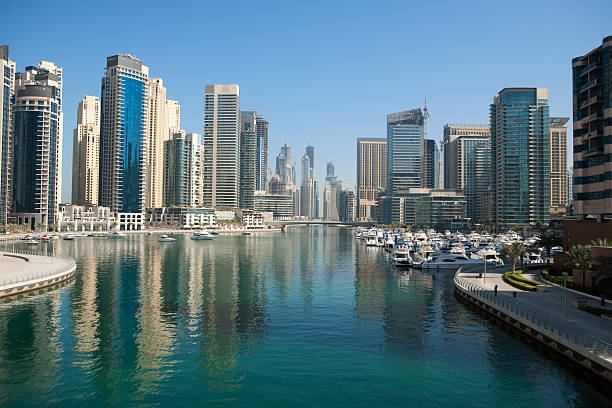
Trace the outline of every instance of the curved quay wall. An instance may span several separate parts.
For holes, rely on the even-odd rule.
[[[461,277],[461,269],[455,274],[454,281],[455,294],[462,299],[474,305],[543,344],[553,350],[577,363],[612,383],[612,345],[577,330],[540,311],[532,310],[500,293],[497,297],[491,292]]]
[[[76,264],[73,258],[56,257],[52,258],[47,256],[21,254],[4,252],[0,254],[2,256],[17,258],[24,260],[28,263],[28,268],[23,273],[13,274],[10,276],[4,276],[0,272],[0,299],[14,296],[28,292],[38,290],[59,284],[70,279],[75,276]]]

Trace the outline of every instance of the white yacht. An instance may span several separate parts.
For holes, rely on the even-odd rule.
[[[470,266],[482,265],[482,260],[470,259],[467,256],[463,255],[441,254],[439,253],[432,256],[431,260],[425,261],[420,266],[425,269],[431,268],[434,269],[457,269],[461,267]]]
[[[192,240],[213,240],[213,236],[207,231],[197,231],[199,232],[195,232],[191,237]]]
[[[498,265],[504,265],[503,260],[499,257],[499,253],[493,248],[487,247],[473,254],[472,255],[472,259],[476,259],[481,260],[485,259],[487,263]]]
[[[366,239],[365,245],[368,246],[378,246],[378,241],[376,236],[368,236]]]
[[[159,237],[158,242],[174,242],[176,239],[164,234]]]
[[[412,266],[413,261],[409,251],[407,248],[398,247],[395,251],[393,255],[392,261],[394,266],[401,267],[408,267]]]
[[[115,239],[122,239],[127,238],[127,235],[123,233],[116,231],[112,231],[108,236],[108,238]]]
[[[63,238],[63,240],[74,240],[75,238],[75,236],[73,235],[64,235]]]

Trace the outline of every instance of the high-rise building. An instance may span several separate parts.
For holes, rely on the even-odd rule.
[[[567,178],[568,184],[567,182],[568,198],[568,204],[573,203],[574,199],[574,182],[573,167],[570,167],[567,171]]]
[[[147,168],[146,197],[145,204],[147,208],[160,208],[163,204],[163,198],[164,184],[163,180],[164,168],[164,143],[169,139],[168,114],[168,107],[166,97],[166,89],[161,78],[149,78],[148,81],[148,124],[147,131],[148,135],[147,140]]]
[[[178,101],[174,100],[166,100],[167,110],[167,119],[168,131],[169,135],[168,138],[171,138],[175,133],[179,133],[181,129],[181,114],[180,105]]]
[[[548,225],[550,219],[550,140],[548,90],[541,88],[505,88],[498,93],[490,107],[492,158],[495,204],[494,218],[498,231],[540,222]]]
[[[240,208],[249,209],[254,209],[254,193],[256,189],[257,169],[257,119],[255,111],[241,111],[241,118],[240,149]]]
[[[307,218],[312,219],[316,218],[316,214],[315,207],[316,203],[315,198],[315,183],[312,178],[302,180],[301,188],[300,193],[300,215]]]
[[[267,186],[268,155],[268,134],[269,122],[264,119],[260,116],[257,116],[256,120],[257,130],[256,162],[256,172],[255,190],[266,190]]]
[[[240,150],[240,127],[239,88],[237,84],[217,85],[206,85],[204,101],[204,197],[206,206],[237,208],[239,204]]]
[[[72,195],[72,205],[98,205],[99,177],[100,129],[100,102],[98,97],[94,96],[86,96],[79,102],[77,114],[77,124],[73,134],[73,154]]]
[[[355,195],[354,191],[348,190],[342,190],[339,194],[338,210],[339,220],[343,222],[354,222],[356,219],[356,204]]]
[[[310,157],[308,154],[304,154],[301,160],[302,162],[302,182],[306,180],[313,179],[312,173],[312,169],[310,161]]]
[[[445,168],[444,172],[445,184],[445,189],[458,190],[463,190],[467,201],[467,216],[473,221],[484,222],[483,207],[483,194],[487,193],[493,179],[491,175],[492,171],[491,162],[491,148],[490,127],[480,125],[457,125],[447,124],[444,128],[444,140]]]
[[[582,56],[572,59],[573,81],[573,137],[574,153],[573,157],[574,181],[574,213],[580,216],[595,215],[601,221],[605,215],[612,214],[612,155],[612,144],[608,142],[612,135],[612,35],[604,38],[601,45]]]
[[[314,178],[315,159],[314,152],[314,146],[313,146],[309,144],[309,145],[306,146],[306,154],[309,158],[309,160],[311,171],[311,178]]]
[[[58,216],[61,186],[62,112],[62,69],[47,61],[43,61],[35,66],[26,67],[25,72],[17,73],[15,79],[14,130],[12,147],[12,213],[17,223],[29,225],[32,229],[39,223],[49,226],[56,222]]]
[[[331,161],[327,163],[327,165],[326,178],[324,179],[328,182],[331,182],[336,180],[335,171],[335,166],[333,162]]]
[[[429,139],[424,139],[424,147],[423,180],[424,187],[432,189],[437,189],[439,185],[439,168],[440,154],[435,140]]]
[[[550,183],[551,207],[555,208],[556,212],[565,212],[565,207],[568,202],[567,179],[567,129],[566,125],[570,118],[558,117],[550,117],[550,144],[551,152],[550,175]]]
[[[201,136],[196,133],[185,134],[184,130],[174,134],[172,138],[164,142],[164,206],[194,207],[202,205],[203,200],[202,171],[202,151]]]
[[[149,69],[137,58],[128,54],[119,54],[108,57],[105,75],[102,79],[100,157],[100,173],[99,204],[110,208],[112,212],[118,213],[120,228],[140,228],[147,201],[147,169],[148,113],[148,79]]]
[[[387,140],[384,138],[357,138],[357,217],[359,221],[373,221],[377,219],[374,209],[376,208],[376,201],[384,193],[387,188]]]
[[[420,188],[423,184],[424,129],[424,120],[421,108],[395,113],[387,115],[387,154],[388,176],[387,194],[392,195],[398,191],[410,188]]]
[[[10,208],[12,186],[11,181],[12,147],[13,123],[13,105],[15,86],[15,74],[16,64],[9,59],[9,50],[7,44],[0,46],[0,85],[0,122],[0,225],[7,225],[7,219]]]

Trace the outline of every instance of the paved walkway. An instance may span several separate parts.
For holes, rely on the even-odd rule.
[[[0,291],[15,285],[40,280],[56,275],[69,272],[75,268],[74,260],[67,258],[40,256],[38,255],[30,255],[12,254],[16,256],[8,256],[6,253],[0,252]]]
[[[567,321],[565,317],[564,289],[560,287],[549,285],[546,292],[538,292],[522,291],[511,286],[502,280],[502,274],[509,268],[497,268],[486,272],[486,277],[478,278],[478,270],[470,270],[465,272],[461,276],[471,282],[493,292],[494,286],[498,284],[498,296],[506,296],[520,302],[526,306],[543,312],[559,321],[580,331],[612,345],[612,320],[608,320],[584,311],[572,307],[572,301],[576,299],[588,300],[588,305],[601,308],[600,302],[567,290]],[[608,305],[604,307],[612,312],[612,306]],[[513,291],[517,291],[517,297],[513,298]]]

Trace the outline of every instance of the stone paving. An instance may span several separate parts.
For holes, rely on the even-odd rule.
[[[68,258],[52,257],[33,255],[11,254],[15,256],[10,256],[6,253],[0,253],[0,291],[18,284],[24,284],[60,274],[71,272],[75,267],[75,263],[73,259]]]
[[[495,285],[498,285],[498,296],[506,296],[522,303],[522,304],[535,310],[540,310],[558,321],[605,342],[612,345],[612,321],[573,307],[572,302],[577,299],[586,300],[589,306],[601,308],[600,302],[596,300],[574,292],[567,291],[567,320],[565,316],[565,292],[563,288],[547,284],[546,292],[537,292],[523,291],[507,284],[502,278],[503,273],[509,268],[505,267],[487,271],[486,276],[479,278],[479,270],[469,270],[460,275],[477,285],[493,292]],[[605,307],[612,312],[612,307],[608,302]],[[517,293],[517,298],[513,298],[513,292]]]

